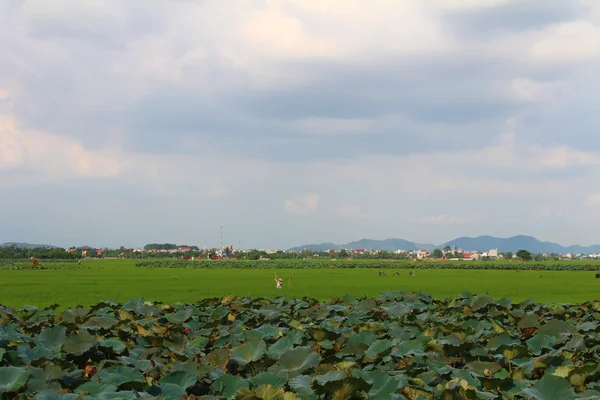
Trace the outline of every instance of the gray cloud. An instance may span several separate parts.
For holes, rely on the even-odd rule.
[[[62,244],[122,245],[161,241],[217,245],[219,225],[225,224],[229,242],[250,246],[289,246],[322,240],[345,242],[363,237],[398,237],[427,242],[441,242],[460,235],[528,233],[549,240],[590,242],[599,233],[593,228],[580,229],[584,216],[595,215],[586,197],[598,194],[591,183],[599,177],[600,143],[595,130],[600,122],[594,107],[600,88],[595,76],[599,66],[594,54],[544,58],[531,52],[553,24],[588,18],[583,2],[527,1],[456,11],[440,10],[437,1],[428,3],[428,18],[404,21],[411,30],[397,32],[388,20],[378,29],[352,30],[342,12],[312,11],[316,3],[299,2],[279,8],[244,3],[238,7],[211,1],[154,4],[103,2],[99,8],[54,3],[57,12],[37,3],[3,2],[0,45],[0,131],[0,185],[2,193],[0,240],[21,240]],[[319,196],[308,213],[289,213],[291,203]],[[435,37],[416,50],[405,45],[434,32],[439,28],[439,47]],[[421,2],[396,4],[398,19]],[[244,24],[264,11],[269,15],[251,30]],[[364,23],[378,20],[371,10]],[[30,229],[45,217],[48,222],[34,230]],[[346,13],[364,10],[348,8]]]
[[[542,28],[549,25],[586,17],[589,8],[575,1],[553,0],[545,0],[542,7],[537,0],[520,0],[501,3],[490,7],[467,10],[456,10],[445,13],[442,18],[452,27],[453,31],[471,40],[479,40],[508,33],[515,34]]]

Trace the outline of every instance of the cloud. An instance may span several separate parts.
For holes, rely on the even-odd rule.
[[[439,215],[434,215],[423,217],[422,221],[427,223],[442,224],[466,224],[477,220],[480,218],[478,215],[460,216],[449,216],[441,214]]]
[[[362,208],[356,205],[348,204],[342,204],[337,210],[336,215],[340,216],[341,217],[347,217],[351,218],[358,217],[366,217],[367,215],[362,209]]]
[[[527,101],[541,101],[552,100],[553,96],[553,84],[541,83],[528,79],[518,78],[511,81],[510,86],[511,94],[517,99]]]
[[[459,235],[528,233],[550,241],[585,242],[598,238],[600,217],[590,211],[595,203],[592,183],[600,178],[600,118],[594,106],[600,92],[598,38],[600,7],[597,1],[527,0],[409,0],[400,2],[357,0],[271,0],[263,2],[157,1],[150,8],[139,2],[100,1],[72,3],[60,0],[50,5],[33,2],[1,2],[0,9],[0,182],[2,197],[0,239],[64,243],[81,242],[116,245],[161,240],[203,245],[220,244],[213,234],[221,224],[246,246],[287,247],[320,240],[345,242],[365,237],[397,237],[424,242],[443,242]],[[32,233],[28,225],[46,217],[65,230],[40,227]],[[94,230],[84,228],[73,215],[86,215]],[[53,203],[53,217],[42,213]]]
[[[229,189],[225,186],[218,186],[210,189],[204,192],[205,197],[217,198],[221,197],[225,195],[229,192]]]
[[[594,59],[600,59],[600,27],[588,21],[582,20],[575,21],[563,22],[551,27],[540,33],[538,37],[534,42],[532,46],[532,54],[535,59],[541,61],[584,61]]]
[[[295,215],[304,215],[312,213],[317,211],[318,205],[321,198],[320,194],[316,193],[308,193],[308,194],[296,197],[293,199],[284,201],[284,206],[285,210],[288,214]]]
[[[565,213],[559,208],[552,205],[547,204],[543,204],[536,207],[535,208],[534,216],[541,219],[559,218],[564,216]]]
[[[82,144],[75,140],[71,140],[60,135],[23,129],[12,111],[13,106],[8,106],[0,114],[0,170],[17,169],[36,172],[46,177],[57,179],[84,177],[99,178],[114,178],[120,174],[122,162],[120,154],[118,150],[107,148],[92,151],[85,148]],[[8,92],[4,90],[2,102],[10,102],[11,98]]]
[[[595,207],[600,207],[600,193],[593,193],[586,196],[584,202],[585,205]]]

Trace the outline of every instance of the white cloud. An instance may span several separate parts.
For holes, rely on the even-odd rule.
[[[478,220],[481,218],[477,215],[459,216],[449,216],[442,214],[438,215],[432,215],[424,217],[422,221],[427,223],[442,224],[465,224],[473,222]]]
[[[371,121],[364,119],[352,118],[354,119],[330,118],[321,118],[315,117],[313,118],[307,118],[299,120],[293,120],[290,124],[293,128],[304,133],[325,134],[354,134],[366,132],[372,125]]]
[[[559,208],[549,204],[542,204],[535,207],[534,216],[541,219],[548,219],[562,217],[566,214]]]
[[[23,129],[19,125],[18,121],[12,112],[5,110],[0,116],[0,169],[8,170],[16,168],[33,171],[48,177],[57,178],[89,177],[98,178],[113,178],[119,175],[122,169],[122,161],[120,152],[114,149],[88,150],[76,140],[72,140],[60,135]],[[9,94],[5,93],[4,98],[10,98]]]
[[[595,207],[600,207],[600,193],[592,193],[594,194],[590,194],[585,198],[584,203],[585,205]]]
[[[240,40],[246,46],[253,46],[255,52],[262,53],[271,57],[284,57],[288,58],[303,57],[315,57],[330,56],[336,53],[336,47],[329,39],[319,38],[305,32],[302,22],[297,18],[287,16],[272,10],[254,12],[240,29]]]
[[[320,194],[316,193],[308,193],[308,194],[300,196],[290,199],[284,201],[284,206],[285,210],[288,214],[297,215],[304,215],[309,214],[315,212],[318,208],[318,204],[321,198]]]
[[[537,34],[537,37],[532,44],[531,52],[534,59],[541,61],[581,61],[600,58],[600,26],[596,26],[589,21],[583,20],[560,23]]]
[[[510,81],[510,94],[519,100],[528,101],[543,101],[552,100],[553,98],[554,85],[550,83],[541,83],[525,78],[520,78]]]
[[[336,215],[340,216],[341,217],[348,217],[352,218],[357,217],[366,217],[367,215],[363,210],[362,208],[356,205],[350,204],[342,204],[337,210]]]
[[[221,197],[227,194],[229,191],[228,187],[224,186],[218,186],[210,189],[204,192],[205,197],[217,198]]]

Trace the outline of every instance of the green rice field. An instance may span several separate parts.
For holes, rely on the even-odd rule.
[[[135,268],[135,260],[89,260],[82,262],[82,269],[12,270],[0,270],[0,304],[18,308],[28,305],[41,307],[59,303],[61,308],[94,304],[101,300],[121,302],[140,297],[169,303],[182,302],[193,303],[202,298],[240,295],[276,297],[282,295],[289,298],[308,297],[325,300],[350,294],[354,296],[375,296],[385,291],[400,290],[411,292],[425,292],[437,298],[454,297],[463,292],[474,294],[489,294],[493,299],[508,298],[514,301],[530,299],[549,303],[560,302],[574,303],[600,299],[600,279],[595,279],[595,271],[548,271],[420,269],[414,268],[415,276],[409,276],[410,270],[397,270],[399,276],[394,276],[395,270],[387,269],[387,276],[378,276],[383,269],[354,268],[350,269],[314,268],[276,270],[270,269],[189,268]],[[274,272],[286,281],[283,289],[275,289]]]

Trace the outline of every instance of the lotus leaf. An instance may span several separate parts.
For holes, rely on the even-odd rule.
[[[248,341],[241,345],[233,348],[231,354],[231,359],[236,361],[242,366],[244,366],[251,362],[259,360],[265,354],[266,350],[266,343],[262,340],[251,340],[253,341]]]
[[[284,353],[280,358],[278,363],[277,363],[271,368],[274,372],[287,374],[292,377],[318,365],[320,357],[315,351],[308,347],[298,347]]]
[[[29,378],[29,373],[26,368],[21,368],[11,366],[7,367],[0,367],[0,394],[3,393],[13,392],[17,391],[23,387],[27,382]]]
[[[68,353],[76,355],[81,355],[92,348],[97,342],[96,337],[90,334],[86,331],[83,331],[75,335],[70,336],[66,339],[63,345],[63,350]]]
[[[562,378],[550,375],[546,375],[539,381],[534,384],[532,388],[527,388],[523,390],[523,394],[527,399],[546,400],[566,400],[575,399],[576,397],[575,393],[568,381]]]

